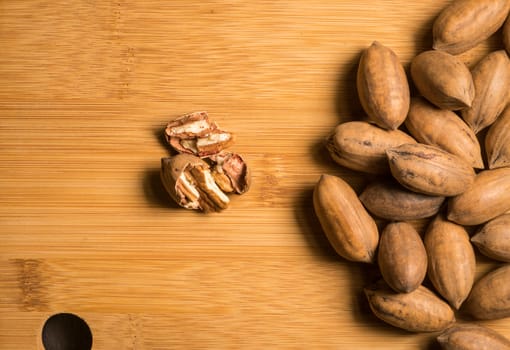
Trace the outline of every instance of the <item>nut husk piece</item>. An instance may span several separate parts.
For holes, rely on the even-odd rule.
[[[370,213],[380,218],[396,221],[404,221],[421,219],[433,216],[438,212],[446,197],[438,196],[431,196],[411,191],[405,188],[395,181],[374,181],[368,185],[359,196],[360,200]]]
[[[385,129],[395,130],[402,124],[406,117],[409,107],[410,94],[408,81],[402,65],[399,60],[398,56],[389,48],[376,41],[362,53],[360,60],[357,75],[357,88],[361,104],[371,121],[376,124]]]
[[[461,111],[462,117],[466,122],[476,133],[495,122],[509,101],[510,71],[510,60],[507,54],[504,50],[499,50],[491,53],[486,56],[476,65],[472,71],[472,76],[476,93],[471,106]]]
[[[217,128],[217,125],[208,118],[208,112],[202,111],[185,114],[168,123],[165,130],[165,136],[169,142],[170,138],[174,137],[182,139],[187,139],[205,136],[207,135]]]
[[[452,110],[460,110],[471,106],[473,100],[475,95],[475,89],[471,73],[466,65],[458,58],[445,52],[433,50],[429,50],[421,53],[413,58],[410,69],[411,75],[417,89],[426,99],[438,107],[443,109]]]
[[[495,123],[490,126],[485,138],[485,149],[487,156],[489,170],[502,167],[510,167],[510,107],[505,109],[503,113],[498,118]]]
[[[433,332],[445,330],[455,322],[455,318],[454,313],[450,306],[424,286],[420,286],[410,293],[397,293],[392,290],[384,283],[379,282],[373,286],[363,289],[368,300],[371,309],[376,316],[382,320],[396,327],[404,329],[411,332]]]
[[[476,271],[476,265],[475,254],[467,232],[464,227],[446,220],[442,214],[439,214],[430,224],[424,236],[424,244],[427,252],[428,260],[428,276],[438,293],[446,299],[452,307],[458,310],[469,294],[473,285]]]
[[[489,221],[471,238],[471,242],[475,245],[482,254],[486,256],[499,261],[510,262],[510,214],[503,214]]]
[[[367,212],[359,200],[351,186],[339,177],[324,174],[321,176],[314,189],[313,196],[313,203],[315,212],[326,235],[330,243],[338,254],[348,260],[352,261],[370,263],[374,262],[375,252],[378,244],[379,236],[378,229],[374,220]]]
[[[209,158],[213,163],[212,168],[212,174],[218,184],[223,191],[228,193],[233,192],[239,194],[243,194],[249,190],[251,183],[251,171],[244,159],[239,154],[225,151],[219,153],[214,155]]]
[[[490,328],[481,325],[473,324],[456,324],[446,330],[437,337],[437,339],[443,350],[510,350],[510,340],[508,339],[498,332]]]
[[[462,225],[477,225],[482,224],[510,210],[510,168],[498,168],[500,169],[486,170],[482,171],[476,175],[473,185],[463,193],[448,200],[448,220],[455,222]]]
[[[388,285],[397,292],[408,293],[418,288],[422,283],[426,275],[427,269],[427,255],[424,245],[420,236],[414,227],[408,223],[404,222],[392,222],[385,227],[381,234],[378,251],[378,262],[381,274]]]
[[[172,157],[161,159],[161,180],[166,190],[176,203],[185,208],[190,209],[198,209],[206,212],[215,211],[220,211],[227,208],[229,204],[229,199],[227,195],[221,191],[214,180],[207,163],[198,157],[186,154],[179,154]]]
[[[399,130],[387,130],[363,121],[352,121],[340,124],[335,128],[333,133],[328,137],[326,146],[333,160],[338,164],[353,170],[376,174],[385,174],[390,172],[385,152],[389,148],[395,147],[405,143],[415,143],[416,141],[409,135]]]
[[[435,21],[433,25],[433,48],[437,50],[442,50],[454,54],[460,54],[476,46],[480,43],[488,38],[500,28],[508,15],[510,8],[510,3],[506,0],[454,0],[448,6],[444,8]]]
[[[472,167],[463,159],[434,146],[422,144],[404,144],[400,146],[386,151],[389,162],[391,173],[395,179],[405,187],[413,191],[429,195],[444,196],[452,196],[457,195],[467,190],[474,183],[475,173]]]
[[[510,265],[506,264],[486,274],[475,283],[471,292],[463,307],[467,313],[477,319],[484,320],[490,320],[510,317]]]
[[[436,146],[448,152],[459,156],[467,161],[472,167],[482,169],[484,166],[479,142],[473,130],[454,112],[436,107],[423,98],[417,97],[411,100],[410,109],[405,125],[410,133],[418,142]]]

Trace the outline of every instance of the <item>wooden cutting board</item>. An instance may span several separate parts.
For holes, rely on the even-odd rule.
[[[376,39],[395,50],[407,69],[413,56],[431,47],[431,22],[449,0],[261,1],[52,0],[0,1],[0,349],[42,349],[41,330],[49,316],[65,312],[80,316],[91,328],[94,349],[235,349],[239,348],[322,349],[436,349],[435,334],[411,334],[386,325],[372,315],[361,291],[377,274],[376,268],[350,263],[336,256],[323,235],[311,205],[311,190],[322,172],[344,177],[358,192],[367,181],[359,174],[334,165],[324,148],[323,140],[338,122],[364,117],[356,95],[355,76],[360,52]],[[184,113],[204,109],[223,128],[238,134],[234,150],[246,157],[254,175],[250,192],[234,198],[230,208],[222,213],[206,215],[176,207],[166,195],[159,180],[160,159],[171,152],[161,137],[166,122]],[[500,34],[461,57],[471,66],[489,50],[502,47]],[[483,323],[510,337],[510,319]],[[495,266],[489,260],[479,257],[479,274]]]

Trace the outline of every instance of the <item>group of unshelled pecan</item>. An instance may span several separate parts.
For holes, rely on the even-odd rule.
[[[357,88],[361,104],[367,116],[367,121],[352,121],[339,124],[327,139],[326,147],[335,162],[350,169],[371,174],[375,179],[358,195],[346,181],[336,176],[323,174],[315,187],[313,196],[314,210],[329,241],[339,255],[350,261],[377,264],[381,277],[378,282],[364,289],[370,308],[377,317],[394,326],[413,332],[439,332],[437,339],[444,349],[510,349],[510,340],[486,326],[456,321],[456,310],[477,320],[490,320],[510,317],[510,58],[510,33],[510,0],[455,0],[442,10],[433,25],[433,48],[412,58],[409,75],[418,93],[411,97],[408,76],[394,51],[377,41],[361,53],[357,74]],[[471,69],[458,55],[473,48],[493,35],[499,28],[503,28],[504,49],[490,52]],[[476,281],[476,249],[482,254],[502,264]],[[422,237],[409,221],[430,218]],[[380,233],[375,221],[380,219],[387,224]],[[432,286],[424,287],[424,281],[427,276]]]
[[[165,138],[167,142],[175,151],[175,155],[161,159],[161,180],[166,190],[176,203],[182,207],[210,212],[221,211],[229,206],[230,200],[228,193],[244,194],[249,188],[251,179],[249,169],[245,161],[239,154],[225,150],[234,143],[234,134],[219,128],[218,124],[211,120],[206,112],[194,112],[180,117],[168,123],[165,130]]]

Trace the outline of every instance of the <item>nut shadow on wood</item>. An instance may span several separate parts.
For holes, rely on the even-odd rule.
[[[430,339],[428,342],[424,343],[422,347],[420,347],[420,349],[425,350],[441,350],[442,348],[437,339],[438,334],[436,333],[434,333],[430,335]]]
[[[384,335],[385,338],[389,339],[393,338],[400,339],[407,337],[418,337],[423,339],[419,341],[419,346],[415,349],[424,350],[440,350],[441,348],[436,339],[439,332],[423,333],[418,333],[412,332],[396,327],[385,322],[380,319],[374,314],[370,308],[367,298],[362,288],[369,286],[382,278],[376,265],[374,264],[369,266],[365,265],[354,264],[349,269],[352,275],[350,278],[359,282],[353,285],[353,289],[351,293],[353,302],[353,310],[352,317],[354,321],[360,324],[367,325],[377,330],[379,335]],[[359,289],[355,289],[359,284]]]
[[[166,157],[174,155],[178,153],[174,151],[168,143],[165,136],[165,126],[160,126],[162,127],[157,127],[152,130],[154,138],[157,140],[161,147],[162,148],[161,157]]]
[[[311,153],[314,163],[322,168],[326,168],[328,172],[330,168],[333,169],[335,168],[335,164],[328,151],[326,147],[327,139],[330,135],[328,134],[317,140],[309,147],[308,152]]]
[[[439,11],[436,16],[429,18],[424,24],[424,25],[414,32],[414,39],[412,42],[414,46],[415,55],[428,50],[432,50],[433,40],[433,36],[432,27],[438,15],[439,17]],[[409,61],[406,65],[404,62],[404,67],[408,69],[410,64]]]
[[[377,175],[367,174],[349,169],[336,163],[330,155],[326,147],[326,139],[329,135],[325,135],[323,138],[318,140],[309,147],[308,152],[312,157],[317,166],[321,167],[322,174],[327,174],[337,176],[343,178],[345,181],[347,178],[349,183],[358,194],[366,185],[369,181],[373,181],[381,176]],[[317,176],[317,181],[320,179]]]
[[[432,50],[433,39],[432,28],[434,22],[439,13],[437,13],[437,16],[431,18],[426,21],[423,26],[419,28],[414,34],[414,53],[413,58],[420,53],[425,51]],[[411,76],[410,71],[411,61],[407,62],[402,62],[407,75],[411,97],[419,96],[420,94],[417,89]]]
[[[170,209],[181,209],[178,204],[173,201],[167,192],[162,183],[160,176],[160,168],[156,169],[148,169],[144,172],[142,182],[143,190],[148,203],[152,206],[169,208]]]
[[[356,80],[358,67],[362,52],[362,50],[353,56],[346,62],[342,63],[339,71],[347,73],[338,76],[336,87],[335,98],[334,102],[335,106],[335,110],[339,118],[339,123],[354,120],[361,120],[365,118],[365,114],[358,96],[358,91],[356,87]]]
[[[372,312],[364,292],[364,288],[371,285],[382,278],[376,264],[355,263],[351,263],[349,270],[350,275],[349,279],[353,281],[351,293],[353,302],[352,309],[353,311],[352,316],[354,320],[365,324],[370,323],[380,323],[384,325]]]
[[[329,242],[322,229],[313,208],[313,188],[309,188],[302,190],[297,203],[294,209],[294,214],[295,218],[302,230],[302,234],[311,249],[313,254],[323,259],[333,261],[342,260],[337,254]]]
[[[165,207],[175,209],[181,208],[172,200],[161,182],[160,172],[160,168],[146,169],[143,175],[142,184],[145,196],[150,205],[161,207]],[[166,126],[163,126],[152,129],[154,138],[158,141],[162,149],[161,154],[155,154],[155,159],[167,157],[170,157],[176,154],[167,143],[164,131]]]
[[[313,254],[322,259],[339,263],[338,268],[344,270],[348,277],[347,280],[350,281],[350,288],[340,292],[345,298],[352,312],[351,316],[354,321],[363,324],[375,324],[379,326],[378,330],[386,332],[390,335],[396,334],[398,336],[409,335],[409,332],[399,329],[387,324],[380,320],[372,313],[363,289],[381,279],[382,277],[376,264],[357,263],[346,260],[338,255],[330,244],[321,227],[313,208],[313,187],[303,190],[299,203],[295,210],[295,216],[303,230],[303,234],[313,252]]]

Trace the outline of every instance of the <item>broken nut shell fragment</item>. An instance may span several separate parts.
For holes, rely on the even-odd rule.
[[[227,208],[230,201],[228,197],[218,186],[211,173],[209,165],[203,160],[198,157],[187,154],[179,154],[169,158],[161,158],[161,180],[166,190],[175,201],[176,203],[185,208],[202,210],[206,212],[216,211],[220,211]]]
[[[244,159],[239,154],[223,151],[208,158],[213,162],[211,171],[219,186],[227,193],[234,192],[238,194],[243,194],[250,188],[251,182],[251,171]]]

